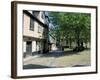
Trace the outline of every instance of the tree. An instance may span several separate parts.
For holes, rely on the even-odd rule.
[[[83,43],[88,44],[86,43],[90,42],[90,33],[91,27],[90,29],[91,20],[90,22],[91,15],[87,13],[79,13],[65,12],[50,12],[48,13],[49,15],[51,23],[56,27],[52,30],[54,31],[56,36],[55,36],[60,42],[60,43],[64,41],[65,41],[69,43],[70,43],[70,47],[71,47],[71,43],[74,42],[77,44],[76,47],[84,47]],[[59,35],[60,37],[57,36]]]

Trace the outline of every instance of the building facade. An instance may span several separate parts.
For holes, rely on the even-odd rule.
[[[56,39],[53,35],[49,34],[49,51],[56,50],[57,50]]]
[[[24,10],[23,13],[23,51],[24,57],[32,56],[38,54],[40,54],[48,52],[49,48],[48,39],[48,33],[49,23],[48,16],[44,13],[46,12],[40,11],[32,11]]]

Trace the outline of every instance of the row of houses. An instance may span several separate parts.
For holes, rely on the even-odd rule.
[[[56,42],[55,38],[51,35],[49,35],[49,21],[50,23],[48,15],[43,11],[35,11],[23,10],[23,44],[24,58],[28,56],[33,56],[37,54],[46,53],[51,50],[54,50],[56,46]]]

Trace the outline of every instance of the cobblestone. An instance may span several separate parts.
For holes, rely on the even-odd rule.
[[[32,65],[33,65],[33,69],[34,69],[34,65],[38,65],[37,69],[38,68],[43,68],[44,66],[44,68],[49,67],[53,68],[51,67],[70,67],[85,66],[90,66],[91,65],[90,61],[91,63],[90,59],[91,61],[90,57],[91,59],[90,55],[91,57],[90,52],[90,50],[85,50],[81,52],[76,53],[71,51],[72,50],[70,50],[66,52],[58,51],[53,51],[49,53],[45,54],[41,56],[35,57],[37,58],[33,58],[31,57],[30,59],[26,60],[24,60],[24,66],[26,66],[27,65],[27,69],[31,67],[28,67],[28,65]]]

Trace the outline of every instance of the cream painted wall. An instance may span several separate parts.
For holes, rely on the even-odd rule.
[[[26,41],[23,41],[23,52],[26,52]]]
[[[25,25],[23,26],[23,35],[25,35],[25,36],[36,37],[36,38],[44,38],[44,36],[42,35],[43,34],[43,31],[39,33],[38,31],[38,26],[40,26],[36,21],[34,21],[34,30],[33,31],[32,30],[30,30],[30,17],[25,14],[24,14],[24,20],[23,20],[23,24]],[[39,18],[42,22],[45,21],[43,19]],[[28,11],[31,12],[31,11]],[[41,27],[43,28],[42,26]],[[41,14],[41,13],[40,14]],[[41,15],[40,15],[41,16]],[[40,36],[41,36],[41,37]]]
[[[32,52],[36,51],[36,41],[32,41]]]

